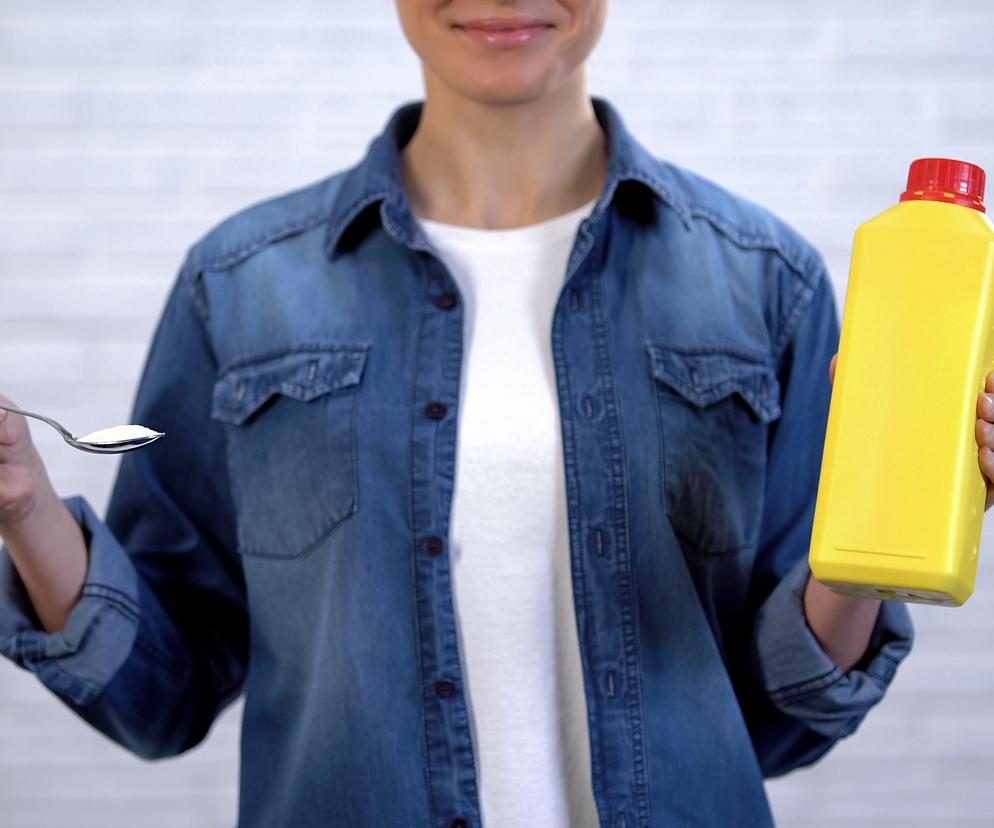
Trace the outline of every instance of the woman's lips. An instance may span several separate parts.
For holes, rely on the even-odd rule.
[[[457,28],[476,41],[495,48],[516,48],[527,44],[551,30],[552,26],[542,21],[531,18],[488,18],[463,24],[456,24]]]

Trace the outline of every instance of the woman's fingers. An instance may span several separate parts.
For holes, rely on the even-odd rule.
[[[39,482],[44,480],[44,466],[32,444],[26,420],[23,416],[0,409],[0,526],[11,520],[19,519],[32,508]],[[0,402],[13,404],[8,398],[0,394]]]
[[[976,441],[979,447],[987,447],[994,450],[994,424],[986,419],[982,418],[976,419],[975,434]]]
[[[18,433],[17,429],[12,421],[13,419],[6,410],[0,410],[0,448],[9,447],[13,447],[18,441]]]
[[[17,435],[15,430],[11,424],[7,422],[8,418],[7,416],[8,412],[0,409],[0,449],[12,446],[17,442]],[[4,456],[10,453],[3,450],[0,454],[0,463],[7,462],[10,457]]]
[[[977,416],[989,422],[994,422],[994,394],[983,392],[978,395],[977,412]]]
[[[7,422],[8,418],[7,416],[8,412],[0,409],[0,448],[5,447],[9,447],[15,445],[17,441],[17,433],[13,425]],[[5,461],[0,456],[0,463]]]
[[[975,433],[977,443],[979,447],[987,446],[994,449],[994,371],[987,375],[985,383],[986,391],[979,394],[976,408],[977,418]]]
[[[982,473],[985,478],[986,491],[985,506],[985,511],[994,505],[994,450],[987,446],[982,446],[979,450],[979,463]]]

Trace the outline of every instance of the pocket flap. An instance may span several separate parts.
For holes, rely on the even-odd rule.
[[[212,417],[234,425],[241,425],[274,395],[279,394],[306,402],[326,393],[354,386],[360,382],[369,346],[329,346],[293,350],[262,355],[240,360],[223,371],[215,382],[212,405]]]
[[[664,383],[698,406],[708,406],[733,393],[737,393],[748,405],[761,421],[770,422],[780,416],[780,388],[775,369],[761,358],[740,352],[717,349],[684,349],[647,344],[652,373],[656,380]]]

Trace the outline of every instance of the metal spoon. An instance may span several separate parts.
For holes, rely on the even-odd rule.
[[[56,429],[68,444],[82,451],[105,454],[127,452],[147,445],[165,435],[140,426],[131,425],[99,430],[77,438],[56,421],[45,416],[20,409],[10,405],[0,404],[1,409],[43,421]],[[119,429],[135,429],[131,434],[114,433]]]

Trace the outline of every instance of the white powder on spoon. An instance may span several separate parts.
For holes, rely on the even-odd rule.
[[[139,425],[121,425],[98,430],[84,436],[76,438],[78,441],[93,444],[110,444],[149,438],[156,436],[160,433]]]

